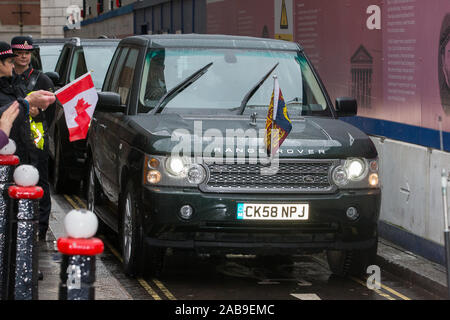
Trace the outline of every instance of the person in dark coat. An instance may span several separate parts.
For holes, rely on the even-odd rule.
[[[14,121],[17,117],[19,113],[19,102],[15,101],[5,110],[0,118],[0,149],[7,145],[9,142],[9,137],[12,126]]]
[[[39,180],[38,184],[44,191],[44,195],[39,202],[39,240],[45,240],[48,228],[51,209],[51,201],[48,174],[49,169],[48,161],[49,157],[48,136],[48,130],[54,118],[56,102],[48,107],[45,111],[41,111],[31,108],[30,111],[31,132],[34,138],[35,152],[35,166],[38,170],[39,174]],[[32,53],[34,49],[32,37],[27,36],[16,36],[11,41],[12,52],[17,55],[14,59],[13,84],[23,90],[27,94],[40,90],[44,90],[54,92],[54,86],[50,78],[40,71],[35,69],[30,65]]]
[[[10,45],[6,42],[0,41],[0,117],[12,105],[16,102],[18,103],[19,112],[13,123],[10,134],[10,138],[16,142],[17,147],[16,154],[19,158],[22,164],[32,164],[33,153],[29,151],[34,151],[34,146],[31,137],[29,118],[29,112],[40,109],[45,110],[48,106],[56,101],[55,95],[51,92],[41,90],[27,96],[21,88],[13,85],[13,79],[14,57],[16,56],[13,52]]]

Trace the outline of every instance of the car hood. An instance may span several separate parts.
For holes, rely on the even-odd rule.
[[[198,156],[229,156],[233,154],[247,157],[265,153],[264,148],[265,117],[252,122],[248,116],[186,116],[175,114],[161,114],[157,115],[140,115],[128,117],[129,124],[136,132],[140,139],[138,147],[148,154],[170,154],[181,149],[186,153]],[[377,152],[374,145],[367,135],[353,126],[338,119],[317,117],[307,117],[292,120],[292,129],[278,151],[279,158],[328,158],[341,159],[349,157],[377,158]],[[246,138],[237,140],[229,139],[235,135]]]

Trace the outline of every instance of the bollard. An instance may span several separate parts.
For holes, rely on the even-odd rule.
[[[10,234],[9,225],[9,219],[11,204],[11,200],[8,194],[8,189],[12,184],[13,168],[18,165],[20,161],[18,157],[14,155],[0,155],[0,300],[6,300],[8,296],[7,283],[8,267],[10,264],[9,245],[8,247]]]
[[[64,238],[59,238],[57,242],[58,251],[63,254],[63,256],[60,273],[59,300],[95,300],[95,289],[94,285],[95,279],[95,270],[96,255],[101,254],[104,249],[104,244],[99,238],[93,238],[97,230],[98,224],[97,217],[91,211],[83,210],[72,210],[66,215],[64,223],[65,229],[68,237]]]
[[[17,216],[15,220],[11,222],[16,233],[15,252],[12,253],[13,258],[15,254],[15,261],[12,265],[14,270],[14,280],[10,282],[14,289],[13,297],[10,295],[9,299],[20,300],[38,300],[38,253],[37,240],[38,218],[38,201],[43,195],[43,189],[36,186],[9,186],[9,196],[13,199],[17,200],[14,206]],[[19,166],[16,171],[20,168],[25,166]]]

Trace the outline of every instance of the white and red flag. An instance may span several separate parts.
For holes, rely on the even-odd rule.
[[[90,73],[86,73],[57,91],[56,96],[63,106],[66,121],[69,132],[69,139],[71,142],[77,140],[86,139],[91,119],[93,115],[98,99],[98,95]]]

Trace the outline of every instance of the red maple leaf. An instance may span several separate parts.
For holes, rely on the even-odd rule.
[[[80,99],[79,99],[76,106],[75,107],[77,114],[79,115],[85,111],[85,110],[91,106],[91,105],[86,102],[85,102],[83,98],[82,98]]]
[[[82,98],[80,99],[79,99],[76,106],[75,105],[75,109],[78,115],[74,120],[76,121],[79,126],[79,131],[80,137],[78,137],[82,139],[86,138],[91,118],[85,110],[91,106],[91,105],[86,102],[85,102],[83,98]]]

